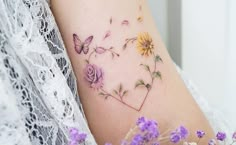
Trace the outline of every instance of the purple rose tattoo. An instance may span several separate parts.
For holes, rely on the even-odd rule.
[[[85,78],[88,83],[89,83],[91,88],[99,89],[103,87],[103,85],[104,73],[102,69],[97,66],[93,64],[87,64],[85,70],[84,68]]]

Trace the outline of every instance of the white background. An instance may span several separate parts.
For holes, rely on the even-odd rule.
[[[182,68],[191,80],[193,80],[199,89],[201,94],[208,100],[211,105],[224,112],[226,116],[236,122],[236,107],[234,107],[236,103],[236,0],[149,0],[153,15],[155,19],[158,28],[173,58]],[[174,4],[178,1],[182,7],[176,9]],[[177,54],[174,46],[178,47],[179,44],[181,44]],[[173,39],[173,35],[175,37],[179,36],[181,39]],[[174,26],[176,30],[181,30],[179,31],[172,31]],[[180,13],[180,16],[176,15],[176,11]]]

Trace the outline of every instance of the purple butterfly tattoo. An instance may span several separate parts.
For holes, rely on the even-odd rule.
[[[73,34],[73,38],[75,51],[79,54],[81,54],[83,52],[85,54],[87,54],[89,51],[89,46],[91,43],[93,39],[93,36],[90,36],[83,42],[80,40],[77,34]]]

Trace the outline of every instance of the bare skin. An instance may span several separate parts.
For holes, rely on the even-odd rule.
[[[162,131],[169,129],[173,129],[180,125],[183,125],[190,129],[191,134],[188,140],[195,141],[199,140],[195,136],[195,131],[200,129],[205,131],[207,135],[199,144],[207,144],[208,140],[214,136],[212,129],[199,107],[195,102],[178,74],[165,46],[162,41],[154,23],[146,1],[128,0],[72,0],[68,1],[56,0],[52,0],[52,9],[59,27],[78,82],[78,89],[88,122],[97,142],[101,145],[108,142],[118,145],[125,136],[131,127],[133,127],[138,117],[143,116],[158,121]],[[149,56],[142,55],[137,49],[135,44],[137,40],[128,44],[124,51],[123,46],[128,38],[137,38],[138,34],[143,32],[147,32],[153,40],[154,50]],[[102,68],[104,75],[102,88],[97,89],[91,88],[91,84],[84,78],[85,74],[84,70],[87,64],[85,60],[89,59],[89,64],[94,64]],[[141,78],[147,82],[152,81],[148,72],[140,65],[142,63],[149,64],[151,70],[155,69],[161,72],[162,77],[153,80],[152,86],[147,96],[147,89],[144,87],[134,87],[136,82]],[[77,35],[81,42],[89,40],[89,36],[93,36],[91,42],[87,44],[89,48],[88,53],[85,52],[86,47],[79,47],[75,50],[76,45],[73,34]],[[90,54],[99,46],[108,49],[113,46],[113,51],[120,55],[112,57],[112,53],[107,51],[101,54]],[[129,91],[123,98],[123,100],[113,93],[113,90],[118,88],[120,84]],[[158,62],[155,66],[152,57],[153,54],[158,54],[161,58],[163,62]],[[109,93],[114,96],[99,95],[99,92]]]

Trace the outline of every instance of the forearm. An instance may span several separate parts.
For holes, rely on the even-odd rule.
[[[79,87],[79,92],[89,124],[98,142],[102,145],[106,140],[117,144],[121,140],[132,126],[138,117],[143,115],[158,121],[167,128],[172,125],[173,128],[179,124],[185,124],[193,130],[197,129],[197,125],[200,121],[203,130],[204,128],[209,136],[213,134],[205,118],[188,92],[177,73],[156,29],[148,9],[146,1],[138,0],[71,0],[66,2],[59,0],[52,0],[52,8],[59,26],[61,32],[77,78]],[[185,117],[194,114],[194,117]]]

